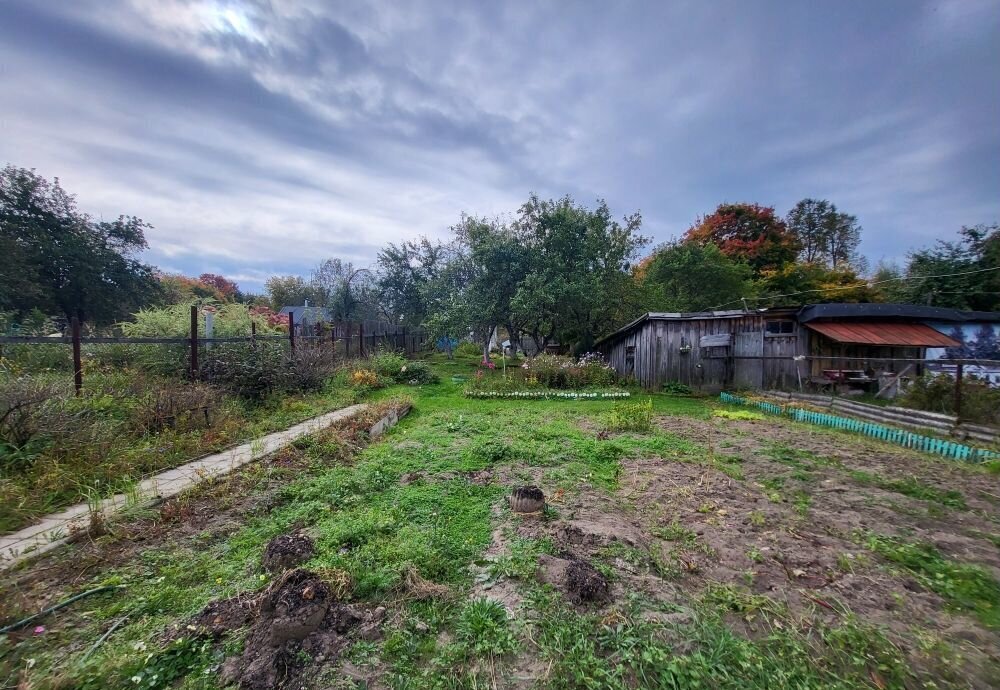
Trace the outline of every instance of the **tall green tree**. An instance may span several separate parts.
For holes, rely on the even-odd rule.
[[[265,289],[273,311],[278,311],[285,306],[300,306],[305,304],[307,299],[312,306],[321,306],[325,296],[313,285],[300,276],[292,275],[285,276],[271,276],[265,283]]]
[[[368,269],[355,267],[351,262],[345,262],[338,258],[332,258],[324,261],[313,270],[308,284],[316,296],[316,305],[326,307],[330,312],[333,319],[346,321],[355,320],[374,319],[381,316],[377,301],[377,290],[373,272]]]
[[[736,308],[740,299],[754,295],[751,269],[747,264],[735,261],[721,252],[714,244],[699,245],[691,243],[671,242],[657,248],[644,267],[640,287],[645,290],[647,302],[646,309],[653,311],[673,311],[682,312],[707,310],[715,307],[731,305]]]
[[[910,302],[970,310],[1000,311],[1000,224],[962,227],[957,241],[939,241],[932,247],[913,252],[909,255],[905,273],[905,287],[903,293]]]
[[[390,320],[409,325],[418,325],[425,320],[428,312],[424,297],[425,286],[436,278],[444,266],[447,250],[440,241],[433,242],[424,236],[418,241],[405,241],[398,244],[390,243],[378,253],[377,266],[377,286],[379,303]]]
[[[795,237],[800,244],[799,258],[808,263],[818,263],[827,259],[828,247],[827,229],[829,215],[835,211],[829,201],[807,198],[798,202],[789,212],[786,217],[785,222],[788,229]]]
[[[576,203],[569,196],[556,200],[543,200],[533,194],[521,208],[514,226],[516,235],[529,253],[530,266],[511,300],[512,320],[522,326],[542,348],[554,338],[563,344],[572,344],[576,352],[589,349],[597,336],[611,329],[622,317],[620,309],[624,296],[633,286],[630,269],[640,249],[649,241],[640,234],[641,214],[627,216],[620,222],[613,219],[606,203],[601,200],[593,211]]]
[[[868,302],[879,301],[880,293],[869,285],[867,280],[858,275],[851,267],[846,265],[836,268],[817,263],[797,262],[786,264],[779,269],[764,272],[757,282],[757,289],[760,296],[757,306],[791,306],[806,303],[845,302]]]
[[[0,173],[0,308],[25,314],[35,308],[49,314],[57,313],[95,323],[113,322],[147,304],[157,293],[157,284],[152,267],[142,262],[138,256],[147,246],[144,232],[152,227],[137,217],[123,215],[113,221],[96,221],[78,209],[74,198],[63,189],[57,178],[50,182],[31,170],[8,165]]]
[[[516,338],[517,328],[514,324],[512,303],[519,286],[529,270],[530,252],[513,227],[498,220],[489,220],[466,216],[453,229],[464,259],[467,282],[464,295],[469,311],[469,326],[478,341],[483,347],[484,359],[489,359],[488,343],[495,328],[502,325],[512,331],[512,338]]]

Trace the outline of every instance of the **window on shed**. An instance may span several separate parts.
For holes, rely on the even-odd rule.
[[[794,321],[788,320],[769,320],[765,322],[765,333],[772,336],[793,335],[795,332],[795,325]]]
[[[626,346],[625,353],[625,365],[627,373],[631,373],[634,371],[635,355],[636,346]]]

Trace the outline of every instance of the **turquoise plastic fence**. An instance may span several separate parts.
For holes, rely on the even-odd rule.
[[[859,433],[904,447],[931,453],[966,462],[979,463],[991,460],[1000,460],[1000,453],[973,447],[958,443],[905,431],[874,423],[782,405],[767,401],[751,400],[728,393],[721,393],[720,397],[723,402],[751,406],[771,414],[789,417],[800,422],[806,422]]]

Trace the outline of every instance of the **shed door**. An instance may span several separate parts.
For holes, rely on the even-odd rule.
[[[762,364],[763,360],[758,358],[763,357],[763,333],[758,331],[736,333],[734,337],[734,387],[739,388],[756,389],[760,388],[762,380]]]

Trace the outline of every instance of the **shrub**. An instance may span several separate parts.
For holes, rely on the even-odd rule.
[[[652,428],[652,400],[648,399],[643,401],[615,403],[607,419],[607,426],[609,430],[618,431],[649,432]]]
[[[471,342],[465,341],[458,344],[454,351],[454,356],[465,357],[482,357],[482,349],[481,345]]]
[[[329,357],[329,353],[321,347],[301,346],[296,349],[294,355],[286,356],[279,384],[279,389],[286,392],[313,391],[321,391],[334,372],[334,366]]]
[[[914,380],[897,402],[904,407],[948,414],[954,414],[954,393],[955,379],[949,376],[928,374]],[[994,424],[1000,422],[1000,388],[992,388],[988,382],[969,376],[962,379],[962,419],[987,424]]]
[[[386,378],[397,380],[401,370],[408,362],[403,355],[397,352],[390,350],[381,350],[370,356],[368,360],[368,367],[380,376]]]
[[[361,388],[376,388],[381,387],[381,382],[376,372],[366,369],[357,369],[350,373],[348,380],[351,386]]]
[[[224,345],[213,347],[206,355],[200,374],[204,380],[218,385],[238,396],[251,400],[261,400],[276,392],[289,392],[312,391],[321,389],[333,373],[333,366],[321,348],[300,347],[292,354],[284,351],[281,344],[262,342],[255,345]]]
[[[168,384],[162,387],[155,388],[142,398],[135,412],[134,420],[139,429],[145,433],[156,433],[165,429],[181,431],[210,427],[214,416],[222,397],[221,392],[213,386],[202,383],[186,383],[182,384]]]
[[[40,434],[48,431],[45,421],[45,405],[68,392],[68,388],[57,384],[41,382],[29,377],[20,377],[7,380],[0,384],[0,443],[8,452],[21,450]]]
[[[403,366],[396,381],[412,385],[431,384],[438,383],[440,379],[432,370],[430,366],[427,362],[419,361],[410,361]]]
[[[662,392],[666,394],[682,396],[691,395],[693,392],[690,386],[676,381],[668,381],[663,384],[662,388]]]
[[[550,388],[562,389],[567,388],[606,387],[615,383],[617,378],[614,369],[607,365],[599,353],[587,353],[578,361],[568,357],[548,354],[541,354],[524,362],[520,368],[525,379]]]
[[[255,346],[245,345],[230,345],[215,347],[206,353],[200,373],[204,380],[220,386],[238,396],[251,400],[262,400],[278,389],[279,373],[284,364],[284,357],[280,347],[270,343],[261,343]]]

